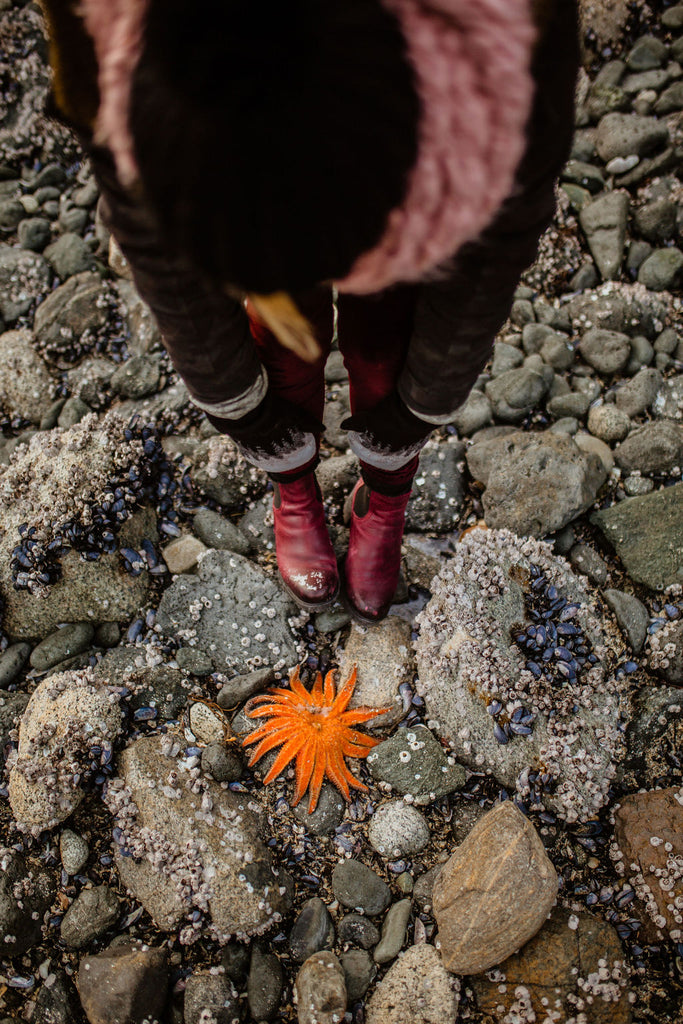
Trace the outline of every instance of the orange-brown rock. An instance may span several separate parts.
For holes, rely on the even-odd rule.
[[[441,870],[434,887],[433,906],[439,930],[438,941],[445,966],[455,974],[476,974],[500,963],[536,934],[543,924],[555,901],[557,890],[557,875],[533,826],[510,800],[490,810],[472,830]]]
[[[556,908],[536,936],[494,970],[472,979],[479,1009],[493,1021],[532,1020],[542,1021],[552,1019],[555,1024],[563,1024],[569,1019],[576,1020],[581,1013],[587,1024],[629,1024],[631,1016],[621,944],[614,930],[609,924],[586,913],[572,914],[562,908]]]
[[[671,787],[666,789],[631,794],[623,798],[615,811],[615,842],[618,849],[618,864],[622,864],[624,877],[631,883],[657,929],[668,932],[672,941],[683,941],[683,788]]]

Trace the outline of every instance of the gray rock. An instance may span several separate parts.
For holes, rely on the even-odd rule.
[[[671,685],[683,686],[683,621],[670,621],[650,637],[650,650],[649,667]]]
[[[69,829],[63,829],[60,836],[60,854],[64,870],[70,875],[74,875],[80,872],[87,862],[89,854],[89,845],[83,837]]]
[[[629,381],[624,384],[617,390],[615,400],[616,408],[633,418],[643,413],[654,403],[661,388],[663,379],[660,370],[653,368],[643,368]]]
[[[555,333],[550,326],[544,323],[532,323],[524,326],[522,337],[522,343],[524,351],[527,355],[539,353],[544,343],[547,339],[552,337]]]
[[[184,997],[184,1024],[204,1024],[208,1021],[215,1021],[215,1024],[230,1024],[239,1019],[241,1007],[237,990],[230,980],[225,975],[215,974],[208,970],[195,971],[187,980]]]
[[[654,344],[653,348],[656,353],[665,353],[671,355],[675,353],[678,343],[678,337],[676,331],[671,328],[667,328],[659,335]]]
[[[77,987],[83,1009],[90,1024],[120,1024],[124,1021],[128,1022],[161,1019],[166,1005],[169,976],[166,950],[162,948],[140,948],[130,943],[124,943],[109,948],[98,954],[81,958],[77,976]]]
[[[294,924],[289,937],[289,946],[292,958],[298,963],[302,963],[312,955],[323,950],[330,950],[334,946],[335,936],[334,924],[326,906],[319,897],[314,897],[305,902]]]
[[[414,669],[414,661],[410,636],[411,628],[408,622],[391,615],[372,628],[352,626],[340,663],[339,676],[343,681],[349,676],[355,664],[357,671],[357,682],[350,704],[351,708],[363,706],[389,709],[387,713],[372,719],[367,723],[367,727],[387,729],[400,721],[404,713],[398,690],[402,682],[411,680]]]
[[[14,590],[10,567],[11,553],[19,538],[18,528],[23,522],[45,529],[50,540],[53,522],[68,520],[80,506],[91,506],[105,497],[112,477],[118,477],[125,465],[127,447],[119,432],[124,425],[112,414],[95,423],[87,419],[69,430],[35,435],[28,446],[17,450],[13,463],[0,474],[0,506],[2,510],[2,529],[0,533],[0,586],[5,600],[4,631],[13,639],[43,639],[64,622],[129,621],[145,602],[150,586],[150,575],[145,571],[135,578],[125,571],[119,553],[103,554],[97,562],[84,560],[73,548],[60,557],[61,578],[44,590],[39,601],[30,590]],[[139,550],[143,537],[156,541],[156,518],[150,507],[136,512],[123,524],[118,538],[121,546]],[[130,452],[131,466],[136,457]]]
[[[652,243],[662,243],[675,235],[677,207],[674,202],[667,198],[662,197],[646,204],[636,211],[634,218],[634,225],[639,234]]]
[[[454,528],[462,509],[464,498],[464,484],[462,466],[464,459],[464,446],[460,444],[429,444],[421,451],[413,492],[406,511],[406,525],[409,530],[446,532]]]
[[[251,542],[228,517],[220,514],[209,508],[201,507],[196,512],[193,521],[193,531],[207,547],[219,550],[228,550],[244,556],[249,555],[251,548]]]
[[[43,672],[69,657],[87,650],[94,638],[94,628],[90,623],[82,622],[81,623],[67,624],[49,636],[34,648],[30,657],[30,663],[32,668],[39,672]]]
[[[441,870],[434,887],[434,914],[438,923],[441,954],[444,964],[452,973],[477,974],[499,963],[530,939],[539,930],[555,901],[557,893],[557,875],[533,826],[510,800],[497,805],[483,817]]]
[[[638,281],[653,291],[673,291],[680,282],[683,269],[683,252],[674,246],[669,248],[657,249],[643,262],[638,272]]]
[[[119,919],[120,901],[117,895],[105,885],[99,885],[82,891],[70,906],[62,920],[60,934],[67,947],[71,949],[82,949],[108,930]]]
[[[649,621],[648,609],[635,596],[616,589],[608,589],[603,592],[603,596],[614,614],[622,631],[627,638],[635,655],[640,653],[647,634],[647,628]]]
[[[31,864],[20,855],[4,849],[0,858],[0,949],[3,955],[11,959],[21,956],[41,940],[43,919],[56,894],[56,885],[51,873],[36,865]],[[16,892],[21,892],[21,898],[17,897]]]
[[[486,394],[491,402],[496,419],[506,423],[520,423],[528,413],[537,406],[547,392],[548,384],[542,375],[526,367],[508,371],[486,385]]]
[[[609,569],[603,558],[590,546],[582,543],[574,545],[569,554],[569,562],[578,572],[587,577],[590,581],[599,586],[603,586],[607,583],[609,576]]]
[[[359,946],[366,951],[376,945],[380,939],[380,933],[377,927],[366,917],[360,914],[350,913],[343,917],[337,929],[339,943]]]
[[[650,365],[655,357],[654,349],[648,339],[640,335],[637,335],[631,339],[631,357],[628,362],[624,371],[625,375],[629,376],[633,376],[642,368]]]
[[[315,627],[318,632],[325,634],[334,633],[348,625],[351,621],[351,615],[341,601],[337,600],[332,607],[322,612],[317,613],[314,618]]]
[[[623,192],[613,191],[606,193],[581,208],[579,218],[595,262],[604,280],[618,279],[623,258],[629,210],[629,196]]]
[[[0,243],[0,316],[6,323],[11,324],[28,311],[36,299],[40,299],[50,290],[51,272],[49,264],[41,255]]]
[[[332,888],[336,899],[345,907],[373,916],[382,913],[391,903],[391,893],[385,882],[368,866],[354,859],[346,859],[336,865],[332,874]]]
[[[634,71],[644,71],[659,67],[663,64],[667,56],[667,47],[663,41],[652,35],[644,35],[637,40],[627,57],[628,67]]]
[[[211,660],[202,652],[190,647],[180,647],[176,653],[175,659],[180,669],[185,672],[201,678],[212,674],[213,668]]]
[[[240,779],[244,772],[244,763],[240,755],[236,750],[229,748],[222,742],[211,742],[202,750],[201,759],[202,770],[210,775],[217,782],[234,782]]]
[[[655,113],[661,117],[666,115],[683,109],[683,82],[679,81],[668,86],[656,102],[654,108]]]
[[[599,168],[589,162],[573,159],[567,162],[562,172],[562,179],[593,194],[599,193],[605,186],[605,180]]]
[[[652,402],[652,408],[656,418],[666,418],[679,421],[683,420],[683,373],[662,382],[661,374],[658,379],[660,384],[656,396]]]
[[[58,970],[53,972],[54,977],[50,985],[45,984],[40,988],[35,997],[35,1006],[32,1017],[32,1024],[69,1024],[78,1019],[80,1011],[79,1003],[74,984],[66,974]]]
[[[132,357],[123,363],[111,378],[110,384],[114,392],[124,398],[135,399],[140,399],[157,391],[160,383],[161,371],[159,360],[153,356],[139,355]]]
[[[62,428],[66,429],[79,423],[86,415],[92,411],[88,405],[79,397],[70,397],[63,405],[57,420],[57,425]]]
[[[58,277],[62,279],[94,269],[94,259],[90,248],[79,235],[72,232],[64,233],[54,242],[45,249],[44,256],[52,266]]]
[[[280,1005],[284,984],[284,976],[282,966],[277,956],[271,953],[262,953],[255,944],[252,948],[247,990],[247,994],[249,1009],[253,1019],[259,1022],[275,1019]]]
[[[181,576],[164,592],[157,615],[157,625],[163,634],[175,636],[190,623],[200,649],[211,659],[216,669],[238,671],[249,665],[249,660],[257,655],[265,666],[274,665],[280,667],[297,662],[298,655],[294,637],[287,621],[296,611],[295,606],[276,581],[266,576],[261,569],[241,556],[230,552],[209,551],[202,561],[195,576]]]
[[[590,396],[583,393],[575,392],[568,393],[557,395],[548,401],[546,407],[551,416],[557,419],[572,417],[578,419],[582,419],[586,414],[590,406],[591,400]]]
[[[120,778],[109,781],[108,805],[123,831],[122,843],[139,861],[116,852],[116,864],[123,884],[140,901],[162,931],[173,931],[195,906],[208,907],[211,921],[202,923],[203,932],[220,942],[261,933],[289,907],[288,878],[274,870],[271,856],[260,837],[261,824],[255,803],[227,790],[204,776],[197,796],[192,792],[190,771],[174,755],[184,750],[185,740],[175,733],[138,738],[120,757]],[[177,782],[170,786],[168,777],[170,771],[177,772]],[[159,858],[159,842],[163,843],[164,854]]]
[[[341,507],[346,496],[350,493],[359,477],[359,462],[354,454],[349,455],[333,456],[321,462],[316,471],[316,475],[324,500]]]
[[[653,778],[663,776],[667,762],[664,753],[667,749],[667,740],[677,735],[680,729],[681,710],[682,704],[680,687],[669,687],[662,684],[657,686],[645,686],[635,696],[633,702],[632,719],[627,732],[628,756],[628,767],[639,772],[643,766],[654,768]]]
[[[153,350],[161,345],[161,335],[158,325],[149,308],[139,295],[132,282],[119,279],[115,286],[121,301],[121,310],[125,318],[130,334],[128,347],[133,355],[142,355]]]
[[[87,272],[73,277],[50,293],[37,309],[34,322],[34,330],[42,351],[59,366],[67,366],[73,360],[60,357],[75,345],[79,345],[85,340],[83,336],[91,337],[106,327],[109,304],[109,293],[98,274]]]
[[[0,231],[8,233],[15,231],[21,221],[26,215],[26,210],[23,204],[17,199],[0,200]]]
[[[492,406],[486,395],[479,391],[473,389],[466,400],[458,409],[454,415],[453,422],[461,436],[469,436],[492,422],[493,414]]]
[[[620,468],[627,472],[637,471],[643,474],[660,474],[670,472],[674,467],[683,465],[683,426],[668,420],[660,420],[645,425],[633,431],[629,435],[615,450],[615,459]]]
[[[324,782],[317,806],[313,812],[309,814],[307,804],[303,802],[299,803],[293,810],[293,814],[297,821],[310,833],[314,835],[329,835],[340,825],[344,817],[346,803],[337,788]]]
[[[26,329],[3,332],[0,336],[0,363],[2,370],[0,377],[0,404],[6,413],[38,424],[51,406],[55,385],[45,363],[33,346],[33,335]]]
[[[668,28],[675,29],[679,29],[683,27],[683,4],[679,3],[663,12],[661,19],[663,25]]]
[[[272,495],[267,493],[265,496],[251,503],[248,509],[239,521],[239,529],[249,540],[252,550],[262,554],[275,552],[275,542],[273,522]]]
[[[631,429],[631,421],[628,414],[611,403],[605,403],[589,409],[587,424],[589,432],[607,443],[624,440]]]
[[[352,1006],[364,997],[377,972],[372,957],[364,950],[354,949],[341,954],[340,961],[344,974],[347,993],[348,1004]]]
[[[270,667],[258,670],[242,676],[237,676],[224,683],[217,697],[217,702],[223,709],[230,709],[243,702],[256,693],[263,692],[275,681],[274,670]]]
[[[404,899],[392,905],[387,912],[383,923],[381,940],[375,949],[373,955],[375,962],[379,964],[389,963],[399,954],[406,937],[406,931],[411,911],[411,899]]]
[[[630,100],[624,89],[615,84],[601,84],[596,81],[589,90],[586,106],[590,119],[595,122],[608,113],[616,111],[627,111],[630,107]]]
[[[266,475],[255,467],[248,464],[228,435],[216,435],[198,444],[188,457],[192,464],[191,477],[206,496],[214,500],[228,511],[243,506],[249,498],[253,498],[263,493],[267,483]]]
[[[582,293],[595,287],[598,283],[599,278],[594,265],[591,261],[585,261],[579,268],[570,280],[569,285],[572,292]]]
[[[524,362],[524,355],[518,348],[501,341],[494,342],[493,359],[491,369],[491,375],[494,379],[507,371],[518,367]]]
[[[31,651],[30,645],[23,643],[11,645],[0,655],[0,689],[4,689],[11,683],[15,681],[21,673],[29,658]]]
[[[143,707],[157,708],[158,718],[162,720],[172,720],[177,718],[187,702],[187,697],[192,688],[191,682],[178,670],[161,663],[150,668],[139,648],[119,646],[108,650],[92,671],[94,678],[110,685],[124,687],[130,691],[127,700],[128,708],[132,713]]]
[[[522,327],[526,324],[534,321],[535,317],[532,303],[527,299],[517,297],[512,306],[510,313],[510,321],[517,326]]]
[[[366,762],[373,776],[377,781],[389,783],[393,789],[402,794],[411,794],[417,804],[427,803],[460,789],[465,781],[465,770],[446,756],[446,752],[427,727],[419,725],[411,728],[397,730],[390,738],[377,745],[369,754]]]
[[[409,947],[392,966],[373,992],[366,1009],[366,1024],[403,1024],[408,1021],[423,1024],[445,1024],[456,1020],[459,1003],[460,984],[458,979],[447,971],[437,950],[431,945],[425,943]]]
[[[564,371],[568,369],[574,361],[574,350],[568,343],[566,337],[555,333],[545,339],[539,353],[544,362],[558,371]]]
[[[346,431],[340,427],[341,422],[350,415],[350,409],[349,390],[348,386],[344,386],[331,396],[331,400],[326,402],[324,411],[323,420],[325,427],[325,439],[333,447],[343,452],[348,450],[348,437]]]
[[[524,594],[534,564],[569,602],[578,605],[572,622],[588,639],[599,658],[606,658],[606,636],[595,612],[596,598],[565,561],[552,555],[550,546],[500,530],[475,530],[461,538],[456,552],[435,582],[432,599],[418,618],[420,633],[416,645],[419,693],[424,697],[429,721],[439,737],[447,743],[459,761],[479,771],[488,770],[503,784],[528,795],[527,771],[540,766],[557,780],[557,790],[543,795],[544,804],[566,820],[589,817],[605,802],[623,751],[623,736],[616,724],[617,709],[622,706],[624,683],[614,677],[604,660],[559,687],[543,672],[536,676],[526,667],[528,655],[512,639],[520,625],[528,622]],[[530,733],[511,729],[509,738],[493,715],[496,701],[507,716],[534,715]],[[574,711],[581,693],[581,717]],[[571,729],[571,743],[565,739]]]
[[[627,496],[637,496],[647,494],[654,490],[654,483],[651,479],[640,476],[640,474],[633,474],[626,477],[623,482],[624,490]]]
[[[635,154],[642,158],[665,146],[669,140],[669,133],[666,124],[653,117],[641,117],[633,114],[609,113],[602,118],[598,126],[596,136],[596,148],[600,157],[605,163],[616,157]]]
[[[494,528],[507,528],[521,535],[545,536],[560,529],[591,505],[606,478],[605,470],[595,455],[582,453],[569,436],[546,432],[542,434],[518,432],[499,441],[483,500],[487,524]]]
[[[652,253],[652,246],[647,242],[640,240],[635,240],[630,243],[626,260],[626,270],[634,275],[647,257]]]
[[[10,804],[16,820],[36,834],[67,819],[84,798],[84,792],[80,785],[81,775],[89,766],[92,759],[91,746],[111,747],[122,729],[118,697],[104,686],[96,685],[88,672],[66,672],[47,676],[34,690],[22,718],[19,730],[18,757],[10,773],[9,788]]]
[[[598,372],[603,375],[610,376],[618,373],[624,369],[631,355],[631,346],[628,337],[623,334],[598,328],[592,328],[583,335],[578,347],[580,353],[584,360]]]
[[[347,1004],[347,995],[343,968],[335,955],[329,952],[322,952],[313,955],[303,964],[297,975],[294,988],[299,1024],[337,1024],[343,1019]]]
[[[616,505],[593,514],[591,520],[614,548],[626,571],[635,582],[643,584],[653,590],[661,590],[674,583],[683,583],[683,484],[679,483],[644,496],[629,498]]]
[[[429,826],[423,814],[414,807],[405,804],[400,800],[391,800],[376,809],[371,819],[368,831],[368,839],[372,847],[386,860],[394,860],[416,854],[422,851],[429,841],[430,837]]]
[[[9,692],[0,690],[0,767],[4,767],[5,761],[5,749],[18,722],[28,703],[29,695],[23,692]]]
[[[36,252],[41,252],[49,242],[51,237],[51,228],[49,220],[45,218],[36,216],[38,217],[28,217],[22,220],[18,227],[18,232],[17,232],[19,245],[24,249]]]

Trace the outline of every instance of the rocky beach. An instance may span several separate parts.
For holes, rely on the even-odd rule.
[[[262,1024],[683,1024],[683,4],[586,0],[573,148],[558,185],[556,215],[519,287],[489,363],[456,417],[425,446],[408,511],[400,584],[388,619],[372,629],[353,624],[342,603],[313,616],[295,606],[276,574],[269,482],[191,404],[121,253],[99,219],[97,182],[73,135],[42,113],[49,85],[46,36],[37,4],[0,0],[0,986],[0,1024]],[[319,672],[359,678],[349,706],[387,709],[362,727],[379,742],[349,767],[362,784],[349,801],[327,780],[314,813],[294,800],[294,768],[264,786],[276,750],[247,768],[251,700],[298,667],[308,690]],[[359,473],[340,422],[350,414],[348,377],[336,346],[326,366],[326,430],[318,476],[337,554],[347,548],[348,498]]]

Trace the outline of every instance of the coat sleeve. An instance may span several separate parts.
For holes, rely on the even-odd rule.
[[[92,164],[101,192],[101,212],[103,221],[116,239],[130,266],[136,288],[157,319],[165,346],[177,371],[185,382],[195,404],[215,417],[237,420],[253,411],[266,395],[267,375],[260,361],[242,302],[209,283],[195,270],[168,252],[165,248],[148,207],[120,185],[110,152],[81,138]]]
[[[577,14],[575,0],[556,0],[546,7],[547,19],[534,55],[532,69],[536,86],[532,110],[527,128],[527,145],[516,175],[513,190],[488,228],[474,241],[463,246],[450,262],[450,269],[441,280],[422,284],[418,297],[412,338],[398,386],[399,393],[411,412],[434,424],[448,422],[466,397],[491,354],[495,336],[506,319],[520,275],[533,262],[540,236],[551,222],[555,207],[555,182],[567,158],[571,144],[575,82],[579,63]]]

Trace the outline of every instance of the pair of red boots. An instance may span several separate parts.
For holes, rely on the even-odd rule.
[[[367,624],[378,622],[386,616],[398,583],[405,514],[410,492],[396,496],[386,496],[371,490],[360,480],[352,492],[349,548],[345,564],[345,594],[352,613],[357,620]],[[299,605],[310,611],[319,610],[330,605],[339,593],[339,577],[336,559],[325,521],[321,495],[314,473],[310,472],[294,482],[274,484],[273,513],[278,566],[286,589]]]

